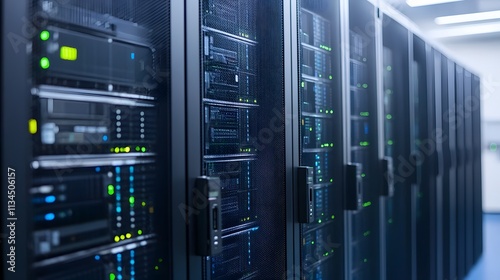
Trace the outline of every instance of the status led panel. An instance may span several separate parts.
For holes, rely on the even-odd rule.
[[[280,141],[283,129],[275,130],[283,125],[280,121],[270,121],[280,116],[283,101],[282,76],[282,21],[282,6],[278,1],[236,0],[204,0],[200,2],[201,82],[201,153],[202,175],[220,179],[221,199],[221,230],[221,236],[222,252],[203,258],[201,271],[203,279],[257,279],[278,277],[284,273],[284,197],[283,168],[283,157],[279,155],[284,148],[284,144]],[[267,258],[275,254],[272,264]]]
[[[301,1],[299,35],[299,43],[300,55],[299,62],[300,72],[300,93],[299,97],[300,119],[300,165],[313,167],[313,178],[311,196],[313,202],[311,222],[301,225],[301,279],[342,279],[342,268],[343,252],[340,245],[343,237],[343,212],[342,189],[340,184],[341,156],[340,144],[341,130],[341,118],[340,111],[341,100],[339,88],[339,66],[338,23],[337,18],[338,8],[332,1]]]
[[[33,146],[31,166],[32,183],[28,192],[32,208],[31,235],[34,278],[39,279],[151,279],[166,278],[170,270],[166,242],[167,224],[163,214],[160,222],[157,215],[166,212],[157,175],[165,165],[159,165],[157,159],[160,130],[157,122],[161,115],[158,111],[159,101],[167,92],[167,79],[159,77],[164,72],[169,59],[168,46],[169,5],[167,1],[146,1],[139,5],[129,2],[118,5],[113,1],[75,1],[33,1],[32,13],[36,15],[45,15],[44,25],[39,27],[33,39],[31,58],[32,74],[32,114],[29,125]]]
[[[412,279],[415,269],[415,235],[412,231],[415,225],[414,212],[411,201],[412,191],[412,180],[415,166],[411,166],[412,169],[403,169],[402,166],[410,161],[410,117],[408,113],[410,109],[409,99],[410,95],[408,30],[384,14],[383,23],[383,63],[382,67],[383,83],[382,99],[383,103],[383,136],[384,156],[390,159],[388,170],[393,170],[393,190],[390,185],[391,181],[387,181],[390,174],[384,174],[384,184],[382,188],[384,215],[381,219],[385,231],[386,261],[386,274],[388,279]],[[397,255],[401,257],[393,257]]]
[[[350,163],[358,165],[361,184],[359,190],[362,194],[361,209],[348,212],[347,232],[350,243],[346,244],[348,252],[348,269],[345,273],[349,275],[349,279],[367,279],[371,277],[378,277],[380,269],[379,260],[379,207],[380,183],[381,179],[379,172],[377,130],[377,91],[376,78],[375,43],[374,37],[366,33],[365,27],[370,24],[374,24],[375,16],[374,8],[370,3],[362,1],[351,1],[349,9],[350,85],[349,115],[350,137],[351,142],[347,143],[350,155]],[[348,185],[347,188],[357,188],[357,185]]]

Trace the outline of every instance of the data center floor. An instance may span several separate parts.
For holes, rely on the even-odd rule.
[[[472,269],[466,279],[467,280],[496,280],[500,279],[500,240],[499,236],[500,232],[500,213],[496,214],[483,214],[484,240],[484,245],[483,254],[476,266]]]

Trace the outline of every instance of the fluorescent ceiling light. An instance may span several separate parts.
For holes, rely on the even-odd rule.
[[[472,24],[446,28],[431,32],[431,36],[439,38],[454,37],[473,35],[483,34],[494,33],[500,32],[500,22],[493,22],[495,23],[490,23]]]
[[[500,10],[496,10],[498,11],[492,11],[476,13],[464,14],[449,16],[438,17],[435,19],[435,23],[441,25],[461,23],[469,22],[482,21],[487,20],[500,19]]]
[[[432,5],[448,3],[455,2],[464,1],[462,0],[407,0],[406,3],[411,7],[416,7]]]

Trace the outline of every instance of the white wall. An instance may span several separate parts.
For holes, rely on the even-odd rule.
[[[483,210],[486,212],[500,212],[500,105],[500,40],[469,38],[468,40],[456,41],[445,41],[441,42],[448,50],[456,58],[467,67],[474,71],[481,77],[482,117],[483,122],[482,126],[483,146],[482,154],[483,178]],[[492,141],[496,141],[499,145],[499,149],[495,153],[486,148]]]

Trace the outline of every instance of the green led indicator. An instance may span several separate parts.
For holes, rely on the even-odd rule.
[[[132,195],[129,199],[130,204],[134,204],[135,200],[135,199]]]
[[[363,203],[363,207],[368,207],[372,205],[371,201],[366,201],[368,202]]]
[[[368,261],[365,257],[364,262],[364,263],[368,262]]]
[[[310,129],[309,127],[309,131],[313,131],[313,130],[312,126]]]
[[[386,119],[391,120],[392,119],[392,115],[391,114],[387,114],[386,117]]]
[[[40,35],[40,39],[43,41],[45,41],[49,39],[50,38],[50,34],[49,31],[45,30],[44,30],[42,31],[41,31]]]
[[[331,75],[329,75],[329,79],[332,80],[333,78],[333,76]]]
[[[163,262],[163,259],[162,258],[159,258],[158,262],[161,262],[159,263]]]
[[[138,146],[136,146],[135,149],[138,153],[140,151],[140,147]]]
[[[141,204],[143,207],[146,206],[146,202],[143,201]]]
[[[361,176],[363,178],[367,175],[364,173],[362,173]]]
[[[333,178],[331,178],[330,181],[330,183],[333,183]]]
[[[155,270],[159,270],[159,267],[157,266],[155,266]]]
[[[388,223],[390,224],[394,223],[393,222],[392,218],[388,220]]]
[[[393,145],[394,141],[393,143],[393,140],[388,140],[387,143],[389,145]]]
[[[319,221],[318,219],[318,223],[322,223],[322,222],[321,218]]]
[[[146,152],[146,147],[142,147],[141,150],[142,152]]]
[[[365,147],[369,146],[369,142],[367,141],[362,141],[361,143],[360,141],[360,146]]]
[[[314,245],[316,243],[313,241],[311,241],[311,244]]]
[[[48,69],[50,66],[50,62],[48,58],[46,57],[42,57],[40,60],[40,67],[43,69]]]
[[[305,86],[305,82],[301,82],[301,87],[304,88]]]
[[[111,280],[115,280],[116,279],[116,275],[114,273],[110,273],[109,275],[109,279]]]
[[[360,114],[359,112],[360,116],[367,117],[369,116],[369,112],[360,112]]]
[[[392,66],[388,66],[386,67],[387,71],[391,71],[392,70]]]
[[[361,86],[365,89],[369,88],[368,87],[368,83],[367,85],[366,83]]]
[[[114,194],[114,186],[110,184],[109,186],[108,184],[108,193],[110,196]]]
[[[142,235],[143,231],[141,230],[139,230],[137,231],[138,235]]]
[[[495,143],[491,143],[489,147],[490,151],[494,151],[493,152],[497,151],[498,147],[499,146]]]
[[[330,110],[330,112],[332,115],[334,111],[332,110]]]
[[[333,214],[331,217],[332,220],[336,218],[335,217]]]
[[[363,233],[364,237],[368,237],[366,236],[370,235],[371,232],[369,230]]]

